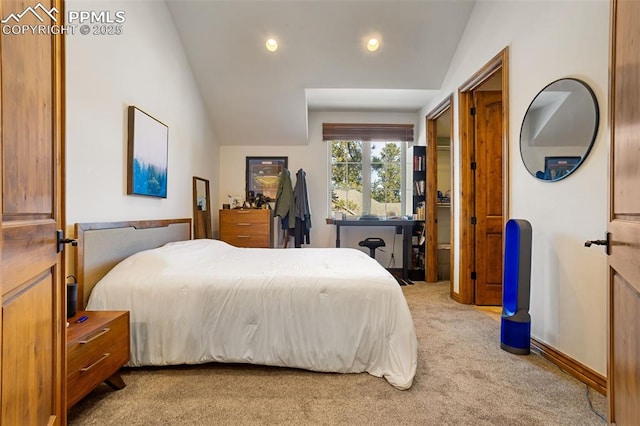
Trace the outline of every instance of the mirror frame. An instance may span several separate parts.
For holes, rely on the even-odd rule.
[[[519,146],[521,159],[526,170],[535,178],[544,182],[557,182],[569,176],[577,170],[582,165],[589,154],[595,143],[600,123],[600,114],[598,101],[593,90],[586,82],[577,78],[566,77],[555,80],[547,85],[537,93],[527,108],[522,121],[519,138]],[[530,167],[524,157],[522,146],[523,146],[522,133],[529,113],[533,105],[542,93],[543,93],[551,86],[559,82],[568,80],[575,82],[582,86],[590,96],[593,103],[594,111],[594,116],[593,131],[587,146],[578,162],[565,174],[555,179],[545,179],[538,176],[528,167]]]
[[[212,239],[213,237],[211,219],[212,218],[211,214],[210,191],[209,180],[195,176],[193,176],[193,226],[194,228],[193,239],[199,239],[203,238],[208,239]],[[198,193],[197,188],[198,182],[203,182],[205,185],[205,195],[206,199],[205,210],[198,209]]]

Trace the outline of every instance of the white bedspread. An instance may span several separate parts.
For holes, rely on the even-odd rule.
[[[410,389],[416,371],[417,359],[417,341],[413,321],[401,288],[390,273],[363,252],[353,249],[253,249],[237,248],[220,241],[203,239],[168,244],[159,248],[138,253],[124,260],[108,273],[95,287],[88,302],[87,310],[129,310],[131,322],[131,366],[191,364],[210,362],[233,362],[292,367],[324,372],[366,372],[385,379],[398,389]]]

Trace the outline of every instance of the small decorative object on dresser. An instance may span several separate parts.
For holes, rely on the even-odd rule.
[[[237,247],[246,247],[269,248],[273,247],[272,210],[268,209],[223,209],[219,211],[219,224],[220,228],[219,239]]]
[[[119,369],[129,360],[130,352],[129,317],[129,311],[78,311],[75,316],[69,318],[69,325],[67,329],[67,408],[71,407],[104,381],[114,389],[121,389],[126,385],[119,374]]]

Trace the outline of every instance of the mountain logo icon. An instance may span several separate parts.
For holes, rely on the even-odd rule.
[[[16,14],[12,13],[7,17],[1,21],[2,24],[6,24],[13,20],[15,23],[19,23],[24,16],[29,13],[33,14],[40,22],[45,23],[43,16],[45,15],[49,17],[52,21],[57,23],[56,14],[60,12],[54,7],[48,9],[40,3],[33,7],[29,6],[23,12]]]

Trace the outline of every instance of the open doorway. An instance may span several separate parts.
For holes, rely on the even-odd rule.
[[[460,220],[459,293],[456,299],[463,303],[481,305],[493,305],[498,306],[502,304],[503,256],[503,231],[508,215],[508,51],[506,47],[459,88],[460,158],[461,163],[460,186]]]
[[[453,265],[452,237],[453,200],[452,194],[453,182],[453,148],[451,143],[452,129],[452,111],[453,95],[450,95],[427,115],[427,219],[427,234],[426,249],[427,267],[425,281],[432,282],[451,280]]]

